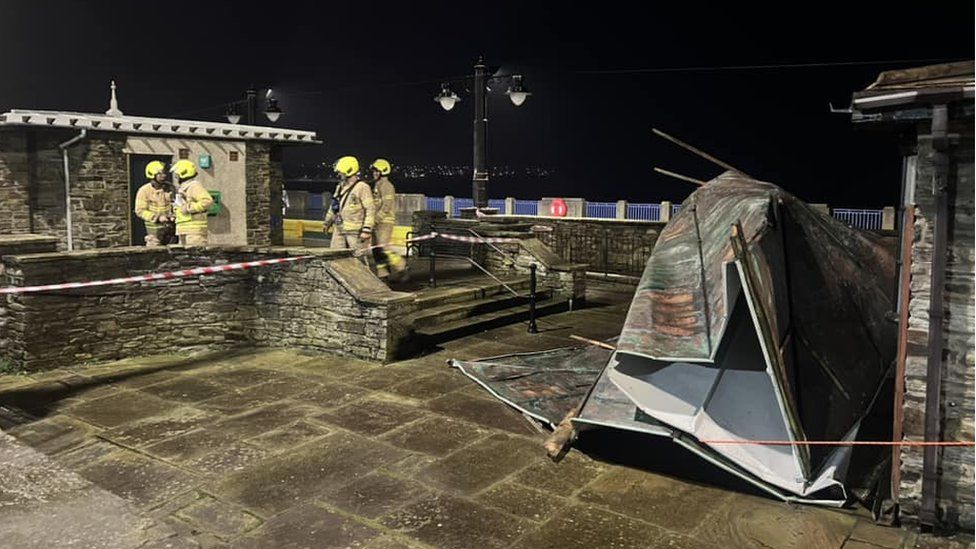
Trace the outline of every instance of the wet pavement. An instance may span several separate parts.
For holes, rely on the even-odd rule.
[[[591,298],[592,307],[540,320],[541,334],[527,334],[525,325],[513,325],[448,343],[437,353],[385,366],[345,358],[310,356],[287,350],[216,352],[191,356],[156,356],[24,376],[0,376],[0,426],[20,441],[49,456],[60,467],[117,496],[157,529],[149,547],[362,547],[367,549],[425,547],[501,548],[644,547],[913,547],[916,539],[906,531],[874,525],[863,511],[793,506],[687,475],[642,470],[623,466],[606,455],[590,457],[575,449],[559,465],[549,462],[541,445],[545,434],[445,364],[448,358],[474,358],[569,345],[571,333],[598,340],[618,334],[630,296],[602,293]],[[0,506],[0,522],[15,517],[16,505]],[[84,523],[86,515],[69,516],[61,524]],[[123,535],[115,546],[129,547]]]

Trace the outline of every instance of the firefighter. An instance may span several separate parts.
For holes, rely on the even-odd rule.
[[[345,249],[362,250],[369,246],[372,237],[375,215],[373,197],[370,186],[359,178],[360,167],[357,158],[350,156],[341,157],[333,167],[341,180],[334,191],[331,204],[325,215],[324,231],[334,228],[331,243],[331,249]]]
[[[381,277],[388,272],[389,280],[394,281],[407,279],[406,263],[402,257],[392,249],[390,245],[396,218],[396,199],[395,188],[389,178],[392,168],[390,162],[379,157],[370,165],[370,179],[373,183],[373,195],[376,208],[376,224],[374,232],[374,258]]]
[[[197,169],[194,163],[185,159],[176,161],[170,171],[175,174],[178,185],[175,196],[174,209],[176,224],[176,233],[180,238],[180,243],[187,246],[205,246],[208,242],[208,228],[207,211],[214,202],[213,198],[202,185],[196,179]]]
[[[145,172],[148,182],[139,188],[136,195],[134,211],[137,216],[144,221],[146,232],[145,240],[146,246],[157,246],[171,244],[175,233],[175,220],[173,210],[173,189],[169,182],[164,163],[160,161],[151,161],[146,165]]]

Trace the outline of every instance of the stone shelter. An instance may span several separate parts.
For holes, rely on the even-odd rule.
[[[974,429],[974,275],[974,61],[969,61],[882,72],[873,84],[852,96],[852,122],[877,130],[895,132],[902,138],[901,243],[897,319],[900,329],[895,369],[894,440],[919,441],[974,441]],[[891,491],[901,518],[928,527],[960,527],[971,532],[974,527],[974,447],[895,447],[892,457]]]
[[[105,114],[16,109],[0,114],[0,235],[34,234],[56,236],[58,250],[103,248],[143,244],[144,226],[132,213],[135,192],[145,181],[144,166],[153,159],[171,163],[179,159],[190,159],[198,165],[201,184],[218,196],[219,205],[208,218],[211,245],[265,245],[282,243],[282,149],[291,145],[320,144],[314,132],[280,128],[124,115],[116,107]]]

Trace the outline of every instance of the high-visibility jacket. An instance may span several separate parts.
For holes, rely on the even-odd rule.
[[[180,184],[176,194],[176,201],[174,205],[174,210],[176,221],[176,235],[206,235],[208,231],[207,211],[214,202],[212,197],[198,181],[190,180]],[[185,202],[188,206],[189,214],[183,213],[182,206]]]
[[[374,202],[376,206],[376,224],[395,224],[396,220],[396,199],[395,188],[391,181],[384,175],[375,182],[373,190],[374,196]]]
[[[346,234],[371,233],[375,223],[375,215],[373,195],[369,185],[358,179],[352,183],[339,185],[334,192],[332,202],[326,213],[324,227],[326,231],[334,224],[340,232]]]
[[[159,216],[165,216],[172,221],[173,217],[173,193],[171,188],[167,185],[157,188],[150,182],[140,187],[136,194],[134,211],[137,216],[144,221],[146,229],[151,232],[163,228],[163,225],[156,221]]]

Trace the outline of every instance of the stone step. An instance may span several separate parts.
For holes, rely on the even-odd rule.
[[[475,316],[414,329],[414,335],[420,344],[427,347],[476,333],[526,320],[529,318],[529,307],[527,303],[519,306],[483,313]],[[568,310],[569,302],[563,299],[547,299],[536,304],[536,318]]]
[[[420,310],[407,317],[407,322],[416,329],[437,325],[523,305],[528,305],[528,295],[515,296],[503,288],[501,292],[484,298],[465,301],[444,303],[439,300],[440,305],[427,307]],[[537,291],[537,301],[542,302],[548,300],[552,294],[549,290]]]
[[[441,306],[452,303],[459,303],[487,298],[491,296],[503,294],[512,295],[505,287],[493,280],[488,279],[484,282],[468,283],[458,286],[449,286],[442,289],[433,289],[425,290],[418,295],[416,303],[418,310]],[[503,282],[518,293],[528,295],[529,281],[528,277],[516,277],[518,278],[502,279]]]

